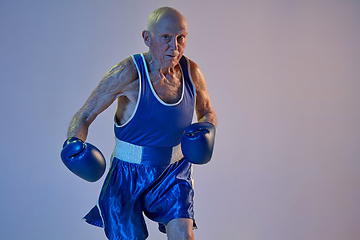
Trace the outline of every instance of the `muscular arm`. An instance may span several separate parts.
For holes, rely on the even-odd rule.
[[[192,78],[193,81],[196,89],[196,107],[195,105],[198,121],[205,122],[210,122],[216,126],[217,122],[216,115],[212,107],[209,94],[207,90],[205,79],[200,69],[195,62],[194,62],[190,60],[190,70]]]
[[[84,141],[86,140],[88,133],[88,129],[90,125],[95,119],[98,115],[106,109],[120,96],[127,90],[129,85],[137,78],[137,74],[134,68],[131,58],[128,58],[123,61],[111,69],[102,79],[98,85],[91,94],[85,103],[80,109],[74,116],[71,122],[68,130],[67,137],[76,137]]]

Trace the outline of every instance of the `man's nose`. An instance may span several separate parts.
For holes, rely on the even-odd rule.
[[[176,38],[172,38],[170,42],[169,41],[170,47],[170,49],[175,50],[177,50],[178,46],[178,43]]]

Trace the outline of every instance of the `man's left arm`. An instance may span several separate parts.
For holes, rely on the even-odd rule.
[[[209,162],[212,156],[214,144],[216,128],[216,115],[211,105],[210,98],[207,89],[204,76],[203,75],[199,68],[194,62],[190,61],[190,71],[193,82],[195,86],[196,92],[196,109],[197,117],[199,122],[192,124],[186,128],[185,133],[182,138],[181,145],[182,151],[185,158],[190,162],[196,164],[205,164]]]
[[[204,76],[200,69],[196,63],[190,60],[190,68],[191,76],[195,86],[196,92],[196,105],[195,105],[197,116],[199,122],[209,122],[216,126],[217,122],[216,116],[215,112],[212,107]]]

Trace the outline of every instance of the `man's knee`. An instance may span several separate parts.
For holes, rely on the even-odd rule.
[[[194,239],[193,226],[193,220],[191,219],[180,218],[178,219],[174,219],[167,224],[166,227],[167,235],[169,240],[192,240]]]

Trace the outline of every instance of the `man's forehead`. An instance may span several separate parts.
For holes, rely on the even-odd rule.
[[[187,24],[185,20],[185,19],[169,17],[166,17],[159,19],[160,20],[155,23],[155,28],[159,31],[173,31],[181,33],[187,33]]]

